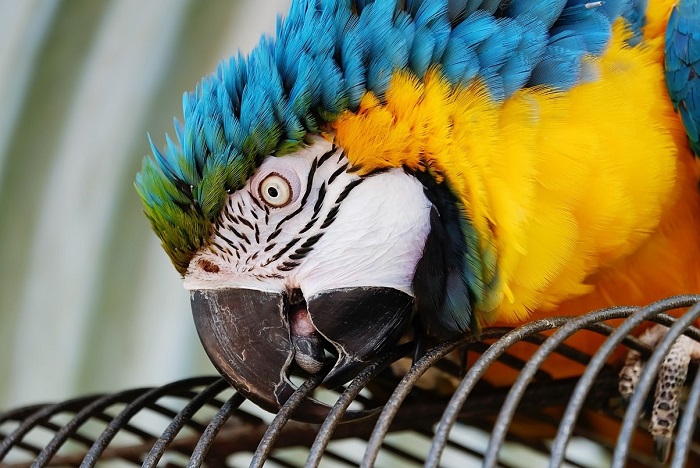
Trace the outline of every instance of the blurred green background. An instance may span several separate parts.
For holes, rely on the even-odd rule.
[[[288,10],[289,0],[226,1],[166,0],[63,0],[0,1],[0,253],[0,409],[67,398],[93,392],[111,392],[135,386],[159,385],[175,379],[215,372],[200,347],[192,322],[187,293],[147,222],[132,183],[148,150],[147,131],[161,147],[165,132],[172,132],[172,116],[181,117],[181,93],[192,89],[201,77],[214,71],[218,61],[240,50],[247,52],[256,44],[262,32],[274,33],[277,14]]]

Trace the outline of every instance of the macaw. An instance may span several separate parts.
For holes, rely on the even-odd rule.
[[[311,375],[326,371],[325,384],[335,386],[358,374],[367,361],[412,330],[441,338],[474,332],[493,323],[518,324],[551,314],[577,314],[613,304],[639,305],[674,294],[700,292],[700,165],[695,157],[700,151],[700,0],[613,0],[593,2],[572,0],[295,0],[273,37],[264,37],[250,54],[229,59],[183,98],[184,123],[175,122],[176,141],[167,136],[163,151],[151,141],[153,157],[147,157],[135,183],[152,226],[189,292],[198,332],[213,362],[240,392],[270,411],[276,411],[295,389],[287,375],[293,366]],[[308,399],[302,411],[316,418],[326,414],[323,404]]]

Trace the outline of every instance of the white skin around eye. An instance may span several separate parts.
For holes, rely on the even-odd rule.
[[[364,286],[390,287],[412,295],[412,282],[416,265],[421,256],[430,227],[430,202],[425,198],[424,189],[417,179],[401,169],[393,169],[362,178],[346,170],[349,165],[341,150],[335,150],[326,140],[318,139],[311,146],[291,155],[267,158],[242,190],[231,195],[219,221],[212,245],[196,254],[185,277],[185,288],[192,289],[249,288],[273,291],[301,289],[306,296],[330,289]],[[271,174],[281,174],[289,183],[292,193],[289,203],[280,207],[271,207],[260,199],[259,188]]]

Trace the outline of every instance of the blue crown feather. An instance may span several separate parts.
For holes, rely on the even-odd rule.
[[[585,79],[584,56],[601,54],[612,35],[612,22],[620,16],[629,18],[635,28],[642,27],[645,0],[609,0],[601,3],[578,0],[387,0],[294,0],[286,20],[279,19],[275,39],[263,38],[247,58],[239,55],[221,63],[216,72],[183,97],[184,125],[176,124],[177,143],[166,135],[166,147],[162,152],[151,142],[154,158],[146,158],[135,183],[151,223],[178,270],[183,274],[194,252],[208,242],[212,221],[219,214],[227,194],[242,187],[265,155],[289,153],[300,145],[308,132],[319,132],[324,124],[335,120],[345,110],[356,110],[364,93],[372,91],[382,100],[395,70],[409,70],[421,79],[431,66],[438,66],[451,83],[459,86],[477,78],[484,83],[495,101],[502,101],[522,87],[542,85],[565,91]]]

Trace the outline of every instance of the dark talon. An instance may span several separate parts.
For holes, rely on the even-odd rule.
[[[459,377],[463,377],[466,375],[468,367],[467,354],[468,351],[466,347],[462,347],[464,348],[460,348],[459,353],[459,373],[460,371]]]
[[[414,321],[414,344],[415,342],[414,350],[412,358],[412,365],[414,365],[418,360],[424,356],[425,352],[425,330],[417,316]]]
[[[653,440],[653,448],[656,459],[659,463],[665,463],[668,458],[670,453],[671,443],[671,439],[667,437],[655,436]]]

